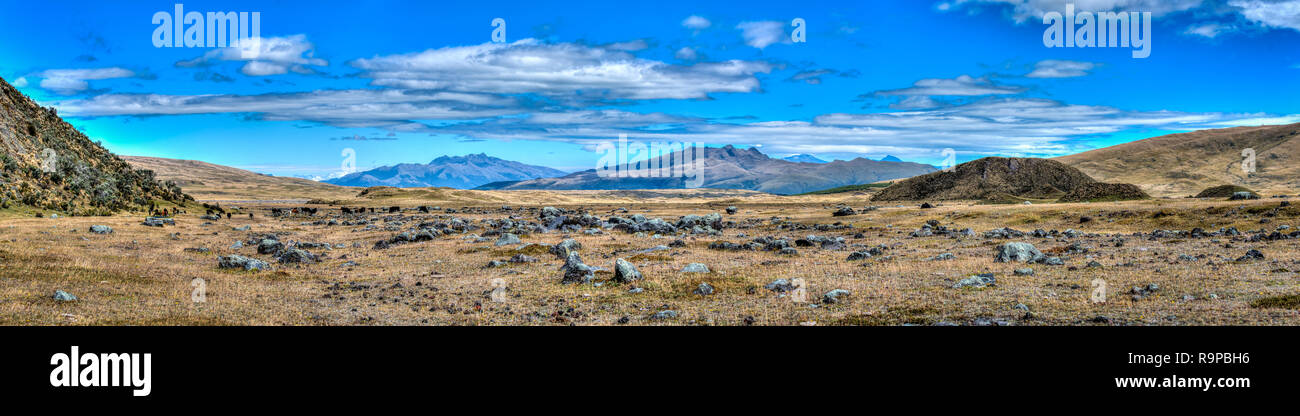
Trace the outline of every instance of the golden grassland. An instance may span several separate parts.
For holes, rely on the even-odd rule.
[[[1104,314],[1112,325],[1300,325],[1296,302],[1284,301],[1300,292],[1300,251],[1295,240],[1253,243],[1235,242],[1226,237],[1152,240],[1128,235],[1123,247],[1114,247],[1108,236],[1070,240],[908,237],[929,219],[951,228],[971,228],[978,233],[1007,226],[1024,231],[1074,229],[1089,233],[1128,233],[1167,229],[1238,227],[1241,231],[1299,225],[1300,207],[1279,207],[1279,198],[1243,202],[1173,199],[1104,203],[995,205],[947,202],[933,209],[891,205],[855,216],[831,217],[834,206],[843,203],[858,208],[871,204],[866,193],[787,197],[743,193],[680,195],[608,191],[543,192],[539,191],[482,192],[492,203],[435,198],[418,190],[350,200],[348,204],[490,208],[491,214],[404,213],[407,228],[420,221],[456,217],[480,219],[517,215],[532,221],[529,211],[499,211],[500,205],[581,208],[605,219],[617,208],[674,222],[679,215],[719,212],[732,204],[740,213],[723,217],[741,224],[756,218],[755,226],[723,229],[724,236],[637,236],[610,229],[599,235],[550,233],[520,236],[525,243],[555,244],[568,237],[581,242],[584,262],[603,268],[592,284],[562,286],[558,269],[563,262],[539,247],[496,246],[457,234],[375,251],[374,243],[397,233],[383,230],[385,214],[377,214],[379,230],[363,231],[361,226],[302,225],[338,212],[334,207],[313,217],[269,218],[255,203],[244,207],[257,213],[206,223],[193,208],[165,229],[142,226],[140,215],[58,218],[6,217],[0,220],[0,325],[616,325],[622,317],[631,325],[826,325],[972,324],[977,319],[1002,320],[1013,325],[1104,325],[1091,319]],[[887,245],[889,260],[845,261],[852,249],[837,251],[802,246],[794,257],[765,251],[719,251],[706,248],[715,239],[742,243],[759,236],[801,238],[809,234],[845,238],[848,244]],[[341,244],[346,247],[311,252],[324,255],[319,263],[283,266],[249,246],[230,250],[233,243],[259,233],[280,233],[280,239]],[[1067,267],[992,262],[996,245],[1009,241],[1029,241],[1045,252],[1059,252],[1075,240],[1090,248],[1088,255],[1068,255]],[[805,278],[810,304],[797,303],[762,287],[776,278]],[[273,271],[249,272],[217,269],[217,257],[231,253],[271,262]],[[805,224],[851,223],[853,229],[824,232],[781,230],[769,220],[774,216]],[[615,258],[627,258],[646,278],[631,285],[609,282]],[[983,272],[996,273],[997,285],[981,289],[951,289],[955,281]],[[506,260],[519,252],[539,258],[539,262],[484,268],[490,260]],[[1162,288],[1153,295],[1134,302],[1127,289],[1154,283]],[[1107,303],[1089,301],[1097,277],[1108,282]],[[821,295],[834,288],[852,291],[841,303],[820,304]],[[491,300],[492,280],[500,278],[508,289],[505,303]],[[1253,248],[1265,253],[1266,260],[1238,263],[1231,261]],[[694,262],[709,265],[710,274],[680,274],[681,267]],[[635,255],[636,251],[667,244],[680,237],[687,246]],[[192,302],[195,278],[206,283],[206,301]],[[78,295],[78,302],[61,302],[50,298],[55,289]],[[87,231],[92,224],[110,225],[116,232],[104,236]],[[717,290],[709,297],[691,293],[702,282]],[[665,309],[679,312],[678,318],[657,320],[650,316]],[[1034,276],[1014,276],[1012,270],[1032,266]],[[1194,262],[1178,260],[1179,254],[1210,256]],[[927,261],[940,253],[954,253],[955,260]],[[1100,269],[1083,267],[1090,259],[1104,264]],[[185,248],[210,248],[210,253],[185,252]],[[645,289],[639,295],[627,292],[633,286]]]

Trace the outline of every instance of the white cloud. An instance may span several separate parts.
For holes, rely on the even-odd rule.
[[[697,15],[693,15],[688,17],[681,22],[682,26],[691,29],[693,29],[697,31],[709,28],[712,23],[706,18]]]
[[[424,89],[499,94],[536,94],[578,102],[594,102],[630,99],[691,99],[706,98],[712,93],[756,91],[760,85],[754,74],[770,72],[773,66],[765,62],[735,60],[694,64],[685,66],[638,58],[624,52],[569,43],[549,44],[529,38],[508,44],[485,43],[480,45],[438,48],[422,52],[354,60],[349,64],[365,72],[360,76],[372,79],[371,85],[407,89]]]
[[[1263,25],[1267,27],[1300,30],[1300,0],[1274,0],[1270,1],[1256,0],[1233,0],[1228,4],[1241,9],[1241,14],[1249,20]]]
[[[136,76],[133,71],[117,67],[86,69],[52,69],[41,72],[37,76],[41,78],[40,87],[61,94],[68,95],[89,89],[89,80],[100,80],[118,78],[126,78]]]
[[[638,39],[632,41],[611,43],[603,46],[604,48],[617,51],[624,51],[631,52],[643,50],[649,48],[649,44],[643,39]]]
[[[1198,8],[1205,4],[1205,0],[953,0],[949,2],[942,3],[936,8],[942,11],[951,10],[961,6],[986,4],[1010,6],[1012,18],[1020,23],[1039,21],[1044,13],[1054,11],[1064,13],[1067,3],[1074,3],[1076,11],[1088,11],[1092,12],[1109,11],[1150,12],[1156,16],[1186,11]]]
[[[1034,70],[1025,76],[1032,78],[1065,78],[1086,76],[1097,65],[1090,62],[1086,62],[1062,60],[1045,60],[1037,63]]]
[[[1211,22],[1209,23],[1200,24],[1189,26],[1183,33],[1185,34],[1199,36],[1212,39],[1217,37],[1218,35],[1235,30],[1235,26],[1221,24],[1219,23]]]
[[[692,48],[688,47],[684,47],[679,49],[675,53],[675,58],[682,60],[692,61],[698,58],[697,52]]]
[[[621,132],[633,140],[701,142],[715,144],[756,144],[771,154],[798,153],[823,154],[847,153],[866,154],[891,154],[910,160],[937,160],[940,149],[951,148],[968,155],[994,155],[1019,154],[1049,157],[1089,150],[1083,139],[1089,136],[1138,129],[1188,130],[1236,125],[1276,124],[1300,118],[1295,115],[1278,116],[1257,114],[1193,113],[1166,111],[1130,111],[1104,106],[1073,105],[1050,100],[1022,98],[995,98],[951,107],[930,100],[925,110],[878,113],[842,113],[821,115],[810,121],[771,121],[742,123],[674,118],[670,116],[614,112],[583,112],[577,115],[557,114],[534,114],[531,119],[508,118],[482,123],[430,127],[433,132],[490,140],[549,140],[585,145],[616,139]],[[671,127],[663,127],[665,117],[671,119]]]
[[[891,104],[889,108],[902,110],[925,109],[940,107],[942,104],[927,96],[909,96],[896,103]]]
[[[170,95],[148,94],[106,94],[84,99],[63,101],[54,104],[61,114],[70,116],[179,115],[196,114],[245,113],[258,114],[264,120],[294,120],[313,121],[346,127],[388,127],[409,126],[413,120],[467,120],[521,113],[520,105],[516,100],[499,96],[450,92],[422,92],[391,90],[324,90],[311,92],[252,95]]]
[[[21,88],[28,86],[28,82],[26,78],[24,77],[20,77],[16,79],[15,79],[12,85],[16,87]]]
[[[742,32],[742,36],[746,44],[756,48],[763,49],[772,44],[787,40],[785,34],[784,23],[776,21],[757,21],[753,22],[742,22],[735,27]]]
[[[215,61],[239,61],[246,62],[239,72],[249,76],[262,76],[283,74],[291,72],[307,74],[315,72],[312,67],[328,66],[328,61],[314,57],[314,45],[306,39],[305,35],[300,34],[286,37],[255,38],[245,41],[241,46],[214,49],[197,58],[175,63],[179,67],[192,67],[205,65]]]
[[[962,75],[953,79],[923,79],[915,82],[911,88],[877,91],[876,95],[929,96],[973,96],[1017,94],[1026,90],[1022,87],[998,85],[985,78],[975,78],[968,75]]]

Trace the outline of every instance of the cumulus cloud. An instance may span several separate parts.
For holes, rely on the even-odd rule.
[[[117,67],[84,69],[50,69],[36,75],[42,78],[39,85],[43,88],[59,94],[67,95],[77,93],[89,89],[89,80],[99,80],[119,78],[128,78],[136,75],[133,71]]]
[[[408,54],[381,56],[351,61],[350,65],[364,71],[360,76],[372,79],[371,85],[407,89],[422,89],[499,94],[535,94],[557,99],[585,102],[599,102],[609,100],[682,99],[708,98],[709,94],[729,92],[741,93],[758,90],[759,82],[754,74],[771,72],[772,65],[766,62],[736,60],[679,65],[638,58],[621,51],[568,43],[549,44],[530,38],[507,44],[489,43],[471,46],[447,47]]]
[[[195,67],[208,65],[216,61],[240,61],[245,63],[240,72],[249,76],[263,76],[284,74],[290,72],[309,74],[316,72],[313,67],[328,66],[328,61],[314,57],[314,45],[308,41],[305,35],[300,34],[286,37],[253,38],[236,47],[227,47],[212,50],[197,58],[178,62],[174,65],[181,67]]]
[[[1259,0],[1233,0],[1228,4],[1241,9],[1241,14],[1247,19],[1267,27],[1300,30],[1300,0],[1273,0],[1269,1]]]
[[[1045,60],[1037,63],[1034,70],[1025,76],[1032,78],[1062,78],[1079,77],[1087,75],[1097,65],[1090,62],[1086,62],[1062,60]]]
[[[875,91],[875,95],[894,96],[972,96],[1018,94],[1026,90],[1022,87],[998,85],[986,78],[975,78],[968,75],[962,75],[953,79],[924,79],[916,81],[912,87],[892,90]]]
[[[681,22],[682,26],[691,29],[698,31],[709,28],[712,23],[706,18],[697,15],[693,15],[688,17]]]
[[[19,77],[13,81],[12,85],[16,87],[21,88],[28,86],[28,82],[26,78],[24,77]]]
[[[742,22],[735,27],[742,32],[742,36],[746,44],[759,49],[763,49],[772,44],[787,40],[785,34],[785,27],[782,22],[774,21],[756,21],[752,22]]]

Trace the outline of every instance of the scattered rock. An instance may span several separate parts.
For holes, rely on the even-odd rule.
[[[494,244],[496,246],[512,245],[517,244],[521,244],[522,242],[518,236],[512,233],[503,233]]]
[[[822,298],[822,302],[826,304],[832,304],[837,303],[841,301],[840,297],[845,296],[852,295],[850,291],[842,289],[835,289],[825,293]]]
[[[269,270],[269,265],[265,262],[257,259],[236,255],[222,256],[218,258],[218,268],[233,268],[242,269],[247,271],[258,270]]]
[[[92,225],[89,229],[90,233],[101,234],[109,234],[113,233],[113,229],[111,227],[104,225]]]
[[[574,283],[587,283],[593,278],[595,269],[583,263],[577,252],[571,251],[568,255],[564,265],[560,268],[564,272],[561,283],[565,284]]]
[[[78,299],[76,296],[62,290],[56,290],[53,295],[53,299],[66,302],[71,301],[77,301]]]
[[[642,275],[634,265],[622,258],[617,258],[615,263],[613,280],[617,282],[626,283],[641,279]]]
[[[708,267],[704,264],[700,263],[691,263],[681,269],[681,273],[709,273],[710,271]]]
[[[651,315],[650,319],[657,320],[672,319],[678,317],[678,312],[671,310],[664,310],[666,311],[661,311]]]
[[[966,287],[981,288],[995,284],[996,280],[993,274],[989,273],[975,275],[959,281],[951,287],[957,289]]]
[[[1243,262],[1255,260],[1263,260],[1265,257],[1261,252],[1255,249],[1251,249],[1243,256],[1236,259],[1237,262]]]
[[[575,240],[571,239],[564,239],[562,242],[551,247],[550,252],[555,255],[560,259],[567,259],[570,252],[576,253],[581,248],[581,244]]]
[[[1044,257],[1043,253],[1030,243],[1020,242],[1012,242],[997,246],[997,254],[994,260],[996,262],[1023,262],[1030,263],[1039,261]]]
[[[693,292],[694,294],[707,296],[708,295],[712,295],[714,292],[714,288],[707,283],[700,283],[697,288]]]
[[[778,279],[764,286],[765,289],[780,293],[789,292],[793,290],[793,285],[786,279]]]

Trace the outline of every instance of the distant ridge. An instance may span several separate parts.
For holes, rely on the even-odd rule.
[[[408,187],[448,187],[460,189],[470,189],[490,183],[516,181],[565,175],[565,172],[547,167],[530,165],[489,156],[482,153],[462,156],[441,156],[426,164],[416,164],[406,163],[357,172],[342,177],[323,181],[335,185],[364,187],[379,186]]]
[[[903,160],[894,156],[890,155],[886,155],[886,156],[880,159],[880,161],[893,162],[903,162]]]

